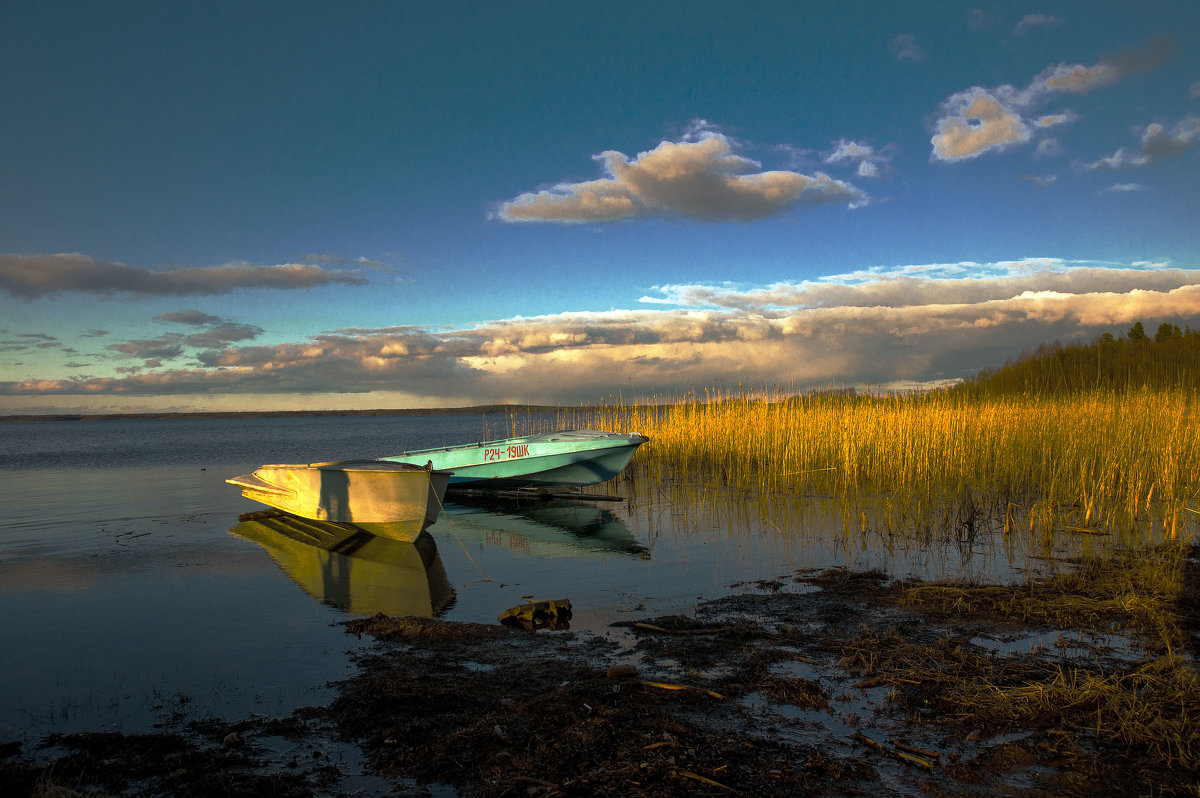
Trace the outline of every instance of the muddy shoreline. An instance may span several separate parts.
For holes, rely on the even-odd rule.
[[[832,795],[1195,794],[1200,781],[1200,681],[1196,669],[1200,606],[1200,552],[1196,547],[1166,546],[1100,561],[1076,563],[1061,575],[1014,586],[891,582],[882,573],[829,570],[747,585],[736,595],[700,604],[694,616],[630,618],[606,636],[381,616],[346,623],[346,633],[374,637],[377,642],[355,654],[356,674],[338,683],[333,701],[279,718],[252,716],[234,723],[191,718],[183,705],[152,734],[101,733],[53,735],[32,743],[0,742],[0,792],[6,795],[462,795],[467,796],[817,794]]]

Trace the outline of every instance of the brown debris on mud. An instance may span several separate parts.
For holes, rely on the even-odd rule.
[[[1100,788],[1164,794],[1194,792],[1198,721],[1186,708],[1199,705],[1194,661],[1161,657],[1162,647],[1192,636],[1175,580],[1150,583],[1147,571],[1180,574],[1183,551],[1123,552],[1109,564],[1087,561],[1030,587],[889,582],[883,573],[833,569],[781,579],[699,606],[694,617],[673,616],[625,622],[629,642],[518,633],[493,646],[445,635],[364,655],[358,675],[346,681],[330,717],[385,774],[450,785],[464,795],[531,795],[852,794],[864,792],[999,795],[1032,792],[1085,795]],[[618,664],[628,678],[608,678]]]
[[[699,605],[692,617],[670,616],[622,622],[608,636],[380,616],[345,623],[348,632],[378,639],[355,654],[356,673],[338,684],[334,701],[281,719],[254,718],[235,724],[200,723],[154,735],[72,735],[46,739],[40,753],[0,745],[0,790],[28,795],[47,784],[107,794],[367,794],[497,796],[851,795],[855,794],[972,795],[1135,793],[1195,795],[1200,754],[1200,680],[1188,647],[1196,645],[1196,550],[1175,546],[1116,557],[1119,568],[1083,561],[1069,573],[1017,587],[890,582],[882,573],[830,569],[741,587],[743,592]],[[349,746],[359,753],[353,764],[329,758],[330,746]],[[1170,575],[1166,581],[1147,581],[1151,571]]]
[[[643,656],[634,668],[609,667],[629,659],[630,653],[609,640],[515,633],[501,644],[478,645],[448,636],[359,656],[360,673],[345,682],[328,712],[342,733],[358,742],[384,775],[448,784],[465,794],[483,796],[526,795],[683,795],[757,792],[775,795],[833,791],[872,779],[869,769],[824,753],[818,747],[785,744],[757,732],[731,699],[748,690],[735,679],[677,681]],[[668,618],[634,626],[666,632],[672,656],[715,663],[749,655],[759,664],[765,661],[755,649],[766,634],[761,628],[744,623],[707,633],[688,618]],[[673,635],[668,628],[702,633]]]

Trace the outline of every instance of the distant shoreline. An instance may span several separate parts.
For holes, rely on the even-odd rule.
[[[14,414],[0,416],[0,422],[85,421],[110,420],[168,420],[191,419],[236,419],[286,417],[358,417],[423,415],[522,414],[555,412],[566,408],[559,406],[500,404],[445,408],[339,410],[219,411],[119,413],[103,414]]]

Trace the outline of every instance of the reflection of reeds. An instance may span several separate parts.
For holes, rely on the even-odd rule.
[[[663,480],[718,477],[730,486],[762,495],[786,493],[837,497],[857,505],[887,497],[887,513],[906,517],[879,522],[888,527],[937,525],[964,528],[986,515],[1010,532],[1024,526],[1041,532],[1102,533],[1144,527],[1151,515],[1172,534],[1188,504],[1200,496],[1200,428],[1191,421],[1196,394],[1181,390],[1135,390],[1060,397],[969,398],[938,393],[924,395],[856,396],[833,393],[796,397],[746,392],[731,394],[708,392],[703,399],[581,408],[560,412],[557,425],[646,433],[653,442],[640,450],[632,466]]]

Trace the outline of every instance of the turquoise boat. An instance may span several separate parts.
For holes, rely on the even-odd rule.
[[[647,436],[587,430],[561,430],[506,439],[407,451],[381,459],[385,461],[410,463],[431,468],[436,472],[450,472],[449,489],[517,490],[527,489],[575,488],[602,483],[618,475],[627,465],[638,447],[648,440]]]

